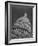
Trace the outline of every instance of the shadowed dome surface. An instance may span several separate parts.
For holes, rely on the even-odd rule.
[[[25,15],[19,18],[18,18],[14,24],[12,29],[13,29],[11,33],[13,33],[10,35],[14,37],[11,38],[28,38],[32,37],[31,30],[32,32],[31,28],[31,24],[28,18],[27,17],[26,13]]]

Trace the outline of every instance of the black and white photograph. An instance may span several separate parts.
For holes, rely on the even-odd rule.
[[[35,3],[29,3],[17,2],[6,2],[5,5],[5,43],[9,44],[20,43],[30,43],[35,42],[33,43],[37,42],[36,36],[37,38],[36,32],[37,34],[36,25],[36,17],[37,15],[36,10],[37,4]]]

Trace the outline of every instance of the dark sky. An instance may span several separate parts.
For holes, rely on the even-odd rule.
[[[32,10],[33,8],[29,6],[23,6],[11,5],[10,9],[11,7],[10,11],[11,15],[10,13],[12,19],[12,23],[16,22],[16,21],[19,17],[24,16],[25,11],[27,14],[28,19],[29,17],[30,22],[32,22]]]

